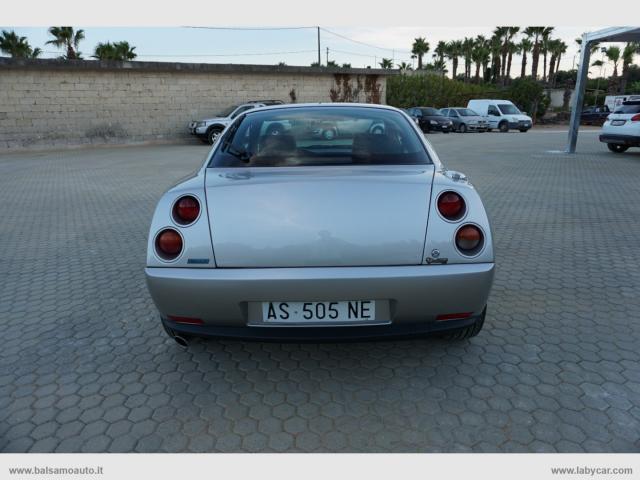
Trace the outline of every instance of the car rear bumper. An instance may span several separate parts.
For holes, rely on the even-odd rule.
[[[617,134],[601,134],[599,137],[600,142],[607,143],[631,146],[640,146],[640,136],[627,135]]]
[[[266,338],[276,336],[301,338],[307,335],[317,338],[313,330],[322,331],[329,328],[347,336],[370,336],[401,335],[453,328],[469,324],[482,313],[487,301],[494,275],[494,263],[376,267],[334,267],[294,268],[230,269],[147,268],[145,272],[149,291],[166,324],[171,329],[193,334]],[[344,326],[266,325],[257,317],[259,310],[254,307],[264,301],[330,301],[370,299],[383,302],[388,308],[382,308],[375,323]],[[437,320],[437,316],[462,312],[470,313],[472,317],[462,320]],[[200,319],[203,325],[187,325],[169,321],[168,317],[182,317]],[[327,336],[334,338],[330,331],[326,330]]]

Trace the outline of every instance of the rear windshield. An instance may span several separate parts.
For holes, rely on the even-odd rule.
[[[518,114],[522,113],[513,105],[509,104],[499,104],[498,107],[502,113],[503,114]]]
[[[640,113],[640,103],[637,104],[623,105],[617,108],[614,113],[627,114],[633,114]]]
[[[330,107],[315,106],[253,111],[244,115],[230,127],[220,140],[220,146],[209,163],[209,167],[274,167],[334,165],[392,165],[431,164],[430,159],[419,136],[407,118],[399,112],[377,108],[357,107]]]
[[[474,111],[470,109],[457,109],[456,111],[462,116],[478,116],[478,114]]]

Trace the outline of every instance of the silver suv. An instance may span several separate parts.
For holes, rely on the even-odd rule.
[[[221,112],[214,117],[197,121],[191,121],[189,124],[189,130],[191,134],[196,136],[205,142],[213,144],[226,127],[232,120],[245,111],[256,108],[272,105],[283,104],[281,100],[262,100],[258,101],[250,101],[246,103],[238,105],[234,105]]]

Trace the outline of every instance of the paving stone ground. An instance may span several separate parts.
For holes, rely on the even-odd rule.
[[[429,135],[448,167],[468,173],[482,195],[492,220],[497,254],[497,271],[484,330],[475,339],[454,343],[433,339],[368,343],[256,343],[237,341],[194,341],[186,352],[165,336],[146,288],[143,273],[148,226],[155,203],[167,186],[199,165],[208,148],[198,145],[110,148],[0,155],[0,328],[0,450],[6,452],[111,452],[254,451],[425,452],[476,451],[638,452],[640,443],[640,150],[622,155],[609,153],[590,131],[580,136],[578,155],[568,156],[552,151],[562,149],[567,133],[533,130],[529,133]]]

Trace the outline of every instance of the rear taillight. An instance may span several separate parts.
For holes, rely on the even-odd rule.
[[[183,196],[176,201],[173,208],[173,217],[176,222],[177,223],[184,226],[191,224],[197,219],[200,213],[200,203],[194,196]]]
[[[640,114],[637,114],[635,115],[631,118],[632,123],[633,122],[640,121]]]
[[[182,251],[183,247],[183,241],[181,235],[176,230],[170,229],[165,229],[157,235],[155,243],[157,255],[164,260],[169,261],[176,259]]]
[[[465,255],[475,255],[482,249],[484,239],[482,232],[476,225],[465,225],[458,230],[455,237],[456,247]]]
[[[437,201],[437,208],[441,215],[446,219],[450,221],[455,221],[461,219],[464,215],[466,211],[466,205],[463,198],[458,194],[452,191],[448,191],[440,194]]]

